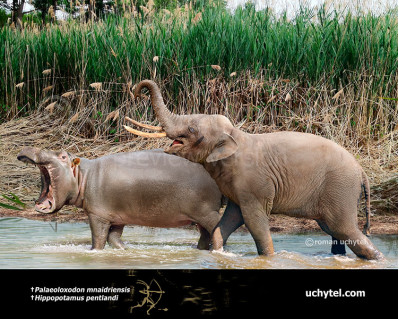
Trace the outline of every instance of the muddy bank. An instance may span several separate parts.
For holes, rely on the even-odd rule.
[[[0,178],[2,182],[0,195],[16,194],[21,200],[29,206],[39,195],[40,189],[40,171],[32,165],[26,166],[17,160],[17,155],[24,146],[32,146],[56,150],[63,149],[76,155],[92,159],[100,156],[122,152],[159,148],[169,145],[170,141],[166,139],[160,139],[156,140],[130,137],[123,130],[118,137],[119,143],[114,140],[108,140],[101,137],[88,139],[73,131],[66,121],[39,112],[28,117],[13,120],[0,124]],[[352,148],[350,150],[357,158],[369,177],[371,189],[371,210],[373,214],[371,218],[371,232],[377,234],[398,234],[398,200],[397,133],[378,141],[370,141],[365,149]],[[56,214],[46,215],[35,212],[32,207],[22,211],[7,210],[0,207],[0,217],[20,217],[45,221],[71,222],[87,220],[87,216],[82,210],[71,207],[66,207]],[[272,215],[270,224],[272,232],[297,232],[320,231],[319,227],[315,221],[295,218],[282,215]],[[364,224],[364,203],[362,199],[359,211],[359,228],[362,229]],[[391,150],[388,157],[381,156],[381,150],[387,149]],[[0,197],[2,203],[13,204]],[[240,229],[245,230],[245,226]]]
[[[0,208],[0,217],[19,217],[50,222],[54,222],[56,221],[60,223],[67,222],[87,222],[88,220],[87,215],[80,209],[73,208],[68,210],[64,209],[54,214],[42,214],[37,212],[32,209],[28,209],[21,211],[9,210]],[[317,223],[313,220],[296,218],[283,215],[271,215],[270,222],[271,231],[275,233],[295,233],[321,231]],[[398,216],[393,214],[388,215],[375,215],[371,217],[371,234],[398,234]],[[365,224],[365,217],[359,215],[359,229],[363,229],[363,225]],[[247,231],[243,225],[238,231]],[[195,226],[186,226],[190,228]]]

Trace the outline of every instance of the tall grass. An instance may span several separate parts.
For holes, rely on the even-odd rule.
[[[131,97],[132,86],[141,79],[152,78],[160,84],[166,100],[177,113],[201,112],[226,114],[236,123],[254,123],[258,125],[254,130],[264,130],[263,124],[279,128],[316,132],[336,139],[340,136],[354,138],[358,144],[371,138],[379,139],[391,133],[397,122],[398,44],[397,9],[376,17],[372,13],[360,15],[327,10],[324,6],[316,11],[303,7],[292,21],[284,15],[277,17],[267,10],[258,12],[252,9],[239,9],[233,14],[220,7],[209,5],[198,11],[179,8],[172,12],[162,10],[156,14],[143,10],[127,12],[123,17],[110,16],[98,22],[82,24],[75,20],[42,28],[28,27],[21,31],[5,27],[0,30],[0,114],[4,120],[39,109],[45,109],[59,114],[79,125],[82,134],[111,136],[119,130],[123,114],[153,122],[152,110],[145,104],[136,104]],[[94,82],[102,85],[89,86]]]

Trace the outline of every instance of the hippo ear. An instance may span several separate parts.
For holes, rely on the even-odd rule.
[[[72,161],[72,167],[77,166],[80,164],[80,158],[74,158]]]
[[[225,133],[224,132],[222,137],[219,141],[216,146],[209,155],[206,159],[207,163],[218,161],[226,158],[232,155],[237,151],[238,147],[237,143],[231,135]]]
[[[71,167],[73,172],[73,176],[76,177],[77,173],[77,166],[79,166],[80,162],[80,158],[75,158],[72,160]]]

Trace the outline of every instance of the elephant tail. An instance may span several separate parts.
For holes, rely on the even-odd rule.
[[[367,176],[363,170],[362,172],[362,185],[364,193],[366,204],[365,206],[366,222],[363,229],[363,233],[367,236],[371,235],[370,234],[370,211],[371,213],[370,206],[370,189],[369,182]]]

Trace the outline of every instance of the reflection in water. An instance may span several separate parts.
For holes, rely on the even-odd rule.
[[[112,249],[108,246],[102,251],[91,251],[91,236],[89,225],[84,223],[66,223],[58,224],[56,228],[47,222],[34,221],[20,218],[0,218],[0,268],[159,268],[188,269],[211,268],[291,268],[397,268],[398,244],[397,235],[388,235],[372,236],[371,239],[377,248],[381,250],[386,257],[385,261],[365,261],[358,258],[347,248],[347,256],[335,256],[330,254],[330,237],[320,233],[292,234],[273,234],[274,246],[277,254],[269,257],[258,256],[253,240],[249,233],[243,232],[233,233],[223,251],[200,251],[195,248],[200,234],[195,229],[187,228],[178,228],[168,229],[137,227],[125,227],[122,239],[126,243],[127,250]]]

